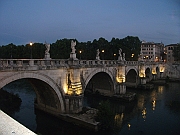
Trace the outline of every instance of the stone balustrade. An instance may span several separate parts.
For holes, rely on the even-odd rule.
[[[139,61],[125,61],[125,64],[128,65],[139,65]]]
[[[77,60],[59,59],[48,59],[50,60],[42,59],[0,59],[0,70],[37,70],[50,69],[54,69],[62,67],[80,66],[82,67],[103,66],[108,66],[119,65],[133,66],[141,64],[139,63],[153,64],[157,64],[157,62],[153,62],[147,61],[149,62],[137,61],[127,61],[109,60]]]
[[[106,66],[110,66],[118,64],[120,62],[113,60],[74,60],[74,61],[66,59],[52,59],[48,60],[42,59],[0,59],[0,70],[16,69],[20,70],[25,70],[32,69],[32,66],[34,70],[39,70],[43,69],[56,68],[67,66],[98,66],[96,65],[102,66],[102,65]]]

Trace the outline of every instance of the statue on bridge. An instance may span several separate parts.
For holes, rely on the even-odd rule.
[[[46,46],[45,54],[45,58],[43,59],[51,59],[50,56],[50,52],[49,54],[50,48],[50,44],[47,44],[45,41],[45,48]]]
[[[138,55],[138,61],[143,61],[143,57],[142,53]]]
[[[123,49],[119,48],[119,55],[118,60],[121,61],[122,61],[122,50]]]
[[[125,59],[125,53],[123,53],[123,61],[127,61]]]
[[[50,48],[50,44],[47,44],[45,41],[46,51],[45,49],[45,54],[49,54]]]
[[[71,44],[72,53],[75,53],[76,49],[75,48],[76,44],[76,40],[75,43],[72,39]]]
[[[72,52],[70,54],[70,59],[73,60],[78,60],[76,57],[76,52],[75,54],[76,48],[75,50],[76,43],[77,42],[72,40],[71,42],[71,46]]]
[[[100,60],[99,56],[100,52],[98,48],[97,50],[96,53],[97,51],[96,56],[96,60]]]

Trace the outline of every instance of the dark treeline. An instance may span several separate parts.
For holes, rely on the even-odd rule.
[[[138,59],[138,55],[140,51],[141,42],[138,37],[128,36],[126,38],[120,39],[116,38],[112,38],[110,42],[108,41],[104,38],[95,39],[91,42],[92,41],[83,42],[79,42],[75,39],[62,39],[58,40],[54,43],[51,44],[50,51],[50,55],[52,59],[68,59],[70,55],[71,51],[71,40],[75,40],[76,42],[76,53],[77,58],[86,59],[92,60],[96,58],[96,50],[99,49],[100,53],[100,58],[103,59],[110,60],[117,59],[119,54],[118,53],[120,47],[126,55],[126,60],[136,60]],[[11,44],[0,46],[0,58],[3,59],[11,58],[16,59],[17,58],[23,59],[30,58],[31,56],[31,51],[32,53],[32,57],[35,59],[40,59],[44,58],[45,51],[46,49],[44,44],[42,43],[34,43],[32,47],[28,44],[24,45],[14,45],[12,42]],[[130,57],[133,55],[134,53],[134,57]],[[104,50],[104,52],[101,51]]]

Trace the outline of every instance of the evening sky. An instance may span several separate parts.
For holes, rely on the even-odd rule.
[[[43,42],[54,43],[56,40],[66,38],[76,39],[80,42],[92,41],[101,37],[103,37],[109,41],[114,37],[120,39],[128,36],[138,36],[141,41],[144,40],[150,42],[163,42],[165,45],[173,43],[180,43],[180,0],[0,0],[0,45],[6,45],[10,43],[13,43],[17,45],[26,44],[31,41],[34,42],[45,43]]]

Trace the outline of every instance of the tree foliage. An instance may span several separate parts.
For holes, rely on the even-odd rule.
[[[118,59],[118,51],[120,47],[126,55],[126,60],[136,60],[138,59],[138,55],[140,52],[140,48],[141,42],[138,37],[128,36],[126,38],[120,39],[116,38],[112,38],[110,42],[105,39],[105,38],[101,37],[97,40],[98,39],[94,39],[91,43],[91,41],[83,42],[79,42],[75,39],[66,39],[66,38],[58,40],[54,43],[51,44],[50,52],[51,58],[56,59],[67,59],[70,57],[71,49],[71,40],[75,40],[76,42],[76,54],[77,58],[79,58],[87,60],[92,60],[96,58],[96,50],[99,49],[100,51],[100,58],[109,60]],[[33,58],[40,59],[44,58],[45,51],[46,49],[44,44],[42,43],[34,43],[32,47],[28,44],[24,45],[14,45],[12,42],[11,44],[0,46],[0,58],[30,58],[32,51],[32,54]],[[133,58],[132,59],[131,55],[134,54]],[[104,52],[101,51],[104,50]]]

